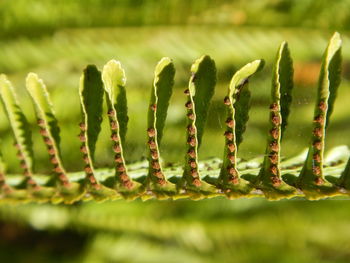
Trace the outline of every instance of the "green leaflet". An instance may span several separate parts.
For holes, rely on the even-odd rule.
[[[207,191],[211,192],[213,189],[204,182],[201,181],[198,168],[198,149],[200,146],[207,115],[211,99],[214,94],[214,90],[216,82],[216,69],[215,62],[208,56],[203,56],[195,61],[191,68],[191,77],[189,81],[189,86],[185,93],[187,96],[188,101],[186,103],[188,121],[187,130],[187,139],[188,149],[185,157],[185,161],[183,177],[184,181],[187,185],[187,189],[195,190],[195,192],[202,191],[206,192]]]
[[[150,103],[148,111],[148,127],[147,131],[148,135],[149,155],[149,172],[148,177],[150,186],[156,194],[162,196],[165,191],[169,194],[174,194],[176,189],[174,185],[167,181],[163,173],[162,165],[160,161],[160,153],[159,149],[162,137],[170,99],[172,94],[172,89],[174,84],[175,68],[170,58],[164,57],[158,63],[155,69],[154,78],[151,93]]]
[[[59,146],[60,141],[60,137],[59,133],[60,131],[57,120],[55,115],[50,97],[46,87],[44,83],[37,75],[33,73],[29,73],[26,80],[26,87],[34,103],[38,120],[38,123],[41,129],[40,131],[44,138],[44,140],[47,145],[50,156],[50,159],[54,166],[54,169],[57,176],[57,180],[64,185],[68,185],[68,179],[66,176],[66,172],[63,166],[61,156],[61,152]]]
[[[2,102],[14,134],[16,145],[21,161],[21,166],[23,167],[24,171],[27,176],[28,182],[34,186],[37,184],[31,180],[30,180],[33,169],[33,155],[31,133],[28,122],[19,105],[17,99],[14,89],[11,83],[3,73],[0,77],[0,94]]]
[[[224,100],[227,109],[227,113],[225,137],[225,145],[223,161],[220,173],[219,182],[229,196],[233,196],[239,194],[248,194],[251,188],[245,180],[241,180],[236,165],[238,144],[242,141],[242,137],[248,117],[250,98],[250,93],[248,89],[248,79],[254,74],[262,69],[264,65],[264,60],[256,60],[247,64],[235,73],[232,78],[228,89],[228,93]]]
[[[97,140],[99,134],[101,130],[102,117],[103,91],[104,91],[100,73],[97,68],[93,65],[88,65],[85,69],[83,74],[80,79],[79,92],[83,117],[83,122],[85,125],[83,133],[86,137],[84,142],[87,147],[88,155],[91,165],[94,158],[95,147]]]
[[[111,138],[113,142],[113,149],[115,153],[114,159],[115,163],[116,181],[116,187],[118,191],[123,193],[125,197],[129,196],[135,192],[135,187],[140,185],[128,177],[128,173],[124,158],[123,149],[123,145],[125,145],[125,137],[126,135],[128,118],[127,113],[127,102],[125,86],[126,84],[126,78],[124,70],[119,61],[111,60],[104,67],[102,73],[102,80],[104,85],[104,89],[106,93],[106,97],[109,121],[111,130]]]
[[[50,160],[54,167],[55,177],[55,181],[59,183],[58,188],[59,191],[52,196],[52,202],[57,203],[62,201],[65,203],[72,203],[78,200],[80,200],[84,193],[83,187],[79,184],[69,182],[66,171],[62,163],[61,152],[59,145],[60,141],[59,128],[50,97],[49,93],[43,81],[34,73],[29,73],[26,80],[26,87],[34,103],[39,127],[50,156]]]
[[[277,54],[276,61],[274,66],[272,83],[271,94],[272,101],[270,108],[271,113],[269,118],[270,122],[270,127],[267,143],[265,157],[256,182],[257,187],[263,190],[266,197],[276,199],[294,194],[295,189],[281,180],[280,159],[281,140],[283,132],[287,124],[287,120],[289,113],[289,109],[291,102],[291,94],[293,86],[293,70],[292,61],[287,43],[283,42],[280,46]]]
[[[97,180],[94,174],[94,167],[93,163],[95,148],[98,136],[101,130],[102,116],[102,109],[104,90],[100,71],[93,65],[88,65],[85,69],[80,79],[79,91],[83,120],[80,125],[81,131],[79,137],[82,142],[81,150],[83,153],[83,158],[86,165],[85,170],[87,182],[87,190],[91,195],[91,197],[98,201],[103,201],[110,198],[119,198],[115,191],[100,184]],[[90,200],[88,196],[86,200]]]
[[[101,130],[102,116],[103,92],[103,86],[100,73],[95,65],[88,65],[85,69],[80,79],[79,91],[83,120],[80,125],[81,131],[79,137],[82,142],[81,150],[84,156],[86,174],[92,185],[97,185],[97,182],[94,176],[94,168],[93,163],[95,148],[98,136]]]
[[[337,89],[340,83],[341,61],[341,46],[342,42],[339,33],[336,32],[332,37],[324,54],[319,80],[317,98],[317,102],[315,107],[312,140],[305,163],[298,179],[298,186],[305,191],[309,192],[310,196],[317,198],[320,191],[331,192],[335,191],[334,187],[329,182],[325,181],[323,173],[323,160],[325,135],[327,126],[336,96]]]

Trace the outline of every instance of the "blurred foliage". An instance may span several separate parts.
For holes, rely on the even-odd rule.
[[[331,200],[319,202],[312,202],[299,200],[274,202],[259,199],[230,201],[224,199],[196,201],[151,201],[144,203],[139,201],[129,202],[113,202],[101,204],[87,203],[73,207],[52,206],[46,205],[38,206],[30,205],[15,207],[2,207],[1,212],[1,219],[12,223],[0,228],[2,236],[1,245],[9,249],[1,254],[14,262],[31,262],[28,253],[40,261],[65,262],[219,262],[320,262],[324,263],[349,262],[349,248],[348,237],[350,233],[348,218],[349,200]],[[31,240],[31,252],[28,248],[28,244],[14,238],[14,227],[19,229],[17,234],[24,240]],[[19,247],[25,253],[13,253],[13,247]],[[68,242],[63,242],[65,236]]]
[[[332,32],[336,30],[341,32],[344,40],[343,82],[339,90],[326,147],[350,143],[350,128],[348,102],[350,96],[349,77],[350,45],[349,41],[350,17],[350,0],[254,0],[248,1],[172,0],[167,1],[145,0],[76,0],[2,0],[0,4],[0,72],[8,75],[20,92],[19,100],[31,124],[35,141],[42,141],[34,124],[34,112],[24,88],[24,76],[30,71],[35,71],[44,79],[52,96],[58,121],[62,127],[62,155],[70,157],[63,160],[70,171],[80,170],[83,165],[80,154],[78,138],[80,114],[77,83],[82,70],[87,63],[95,63],[100,67],[112,58],[120,60],[126,70],[128,95],[130,118],[127,140],[126,158],[130,163],[145,154],[146,130],[145,112],[149,101],[143,97],[150,92],[154,67],[162,55],[173,59],[177,69],[174,91],[165,128],[162,149],[165,161],[174,162],[181,160],[185,147],[185,97],[182,92],[189,78],[188,72],[192,62],[203,54],[209,54],[217,63],[219,81],[211,108],[200,154],[201,158],[222,155],[223,139],[224,106],[222,102],[229,80],[236,69],[251,60],[265,58],[268,67],[251,82],[252,108],[247,130],[240,151],[243,157],[250,158],[264,152],[268,115],[269,91],[271,84],[271,65],[279,44],[284,40],[288,41],[294,61],[296,83],[288,130],[285,135],[282,154],[287,157],[299,152],[307,145],[312,126],[312,115],[321,55]],[[101,204],[82,203],[73,207],[38,205],[26,205],[14,207],[0,206],[0,262],[234,262],[349,262],[349,201],[321,201],[317,202],[295,201],[268,202],[260,199],[227,201],[221,198],[197,202],[190,201],[142,202],[127,203],[122,201]],[[5,158],[11,172],[17,172],[18,163],[8,123],[3,117],[0,121],[0,132]],[[96,151],[97,166],[110,166],[112,162],[108,123],[104,120]],[[44,143],[35,145],[38,171],[48,172],[49,164]]]
[[[62,28],[100,27],[115,26],[175,25],[199,24],[204,25],[255,25],[271,27],[285,26],[290,27],[303,27],[341,30],[350,28],[350,16],[347,10],[350,8],[350,0],[331,1],[327,0],[252,0],[248,1],[242,0],[231,1],[227,0],[174,0],[168,1],[146,0],[86,0],[82,1],[68,0],[55,1],[47,0],[4,0],[0,2],[1,36],[9,37],[28,36],[33,37],[52,33],[56,30]]]

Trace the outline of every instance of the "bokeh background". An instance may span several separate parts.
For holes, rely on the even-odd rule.
[[[264,153],[271,82],[271,69],[278,46],[284,40],[288,41],[294,62],[294,96],[289,124],[282,146],[282,155],[287,158],[304,150],[309,142],[318,76],[323,52],[334,30],[340,32],[343,39],[343,77],[328,133],[326,149],[341,145],[350,145],[350,63],[350,0],[166,0],[74,0],[1,0],[0,5],[0,73],[6,73],[17,89],[20,102],[31,123],[35,144],[36,170],[41,173],[50,173],[50,165],[35,123],[33,107],[24,88],[25,75],[32,71],[38,73],[48,86],[61,127],[63,159],[68,171],[77,171],[83,168],[78,140],[80,113],[78,93],[78,82],[83,69],[87,64],[96,64],[100,69],[110,58],[120,60],[126,71],[130,122],[127,137],[126,157],[128,162],[138,161],[146,155],[146,130],[146,113],[155,64],[164,56],[172,58],[177,70],[174,91],[169,110],[162,147],[162,155],[166,162],[182,162],[185,149],[185,97],[183,91],[188,83],[190,64],[204,53],[215,59],[218,71],[218,81],[211,107],[199,158],[221,157],[224,143],[222,134],[225,115],[222,101],[232,74],[240,67],[254,59],[263,58],[266,62],[266,68],[251,79],[250,88],[253,96],[250,118],[240,151],[240,157],[247,159],[260,156]],[[314,202],[299,200],[273,202],[262,199],[229,200],[218,198],[204,201],[117,201],[98,204],[93,202],[79,203],[72,206],[56,205],[43,205],[0,206],[0,262],[301,262],[350,262],[350,200],[325,200]],[[10,173],[20,172],[16,158],[12,135],[4,111],[0,109],[0,129],[1,145]],[[103,122],[103,128],[98,142],[96,160],[98,167],[112,166],[112,153],[107,122]]]

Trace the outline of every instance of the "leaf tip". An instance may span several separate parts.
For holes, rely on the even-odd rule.
[[[32,79],[36,78],[37,80],[38,76],[36,73],[31,72],[27,74],[27,78],[25,79]]]
[[[163,57],[157,64],[155,70],[155,76],[157,76],[162,72],[165,67],[171,64],[173,64],[172,60],[168,57]]]
[[[84,75],[86,74],[90,74],[94,73],[99,72],[98,67],[97,69],[96,65],[92,64],[90,64],[86,66],[84,70]]]
[[[92,64],[89,65],[87,65],[83,71],[83,73],[80,78],[79,92],[81,95],[82,96],[83,91],[85,88],[85,81],[92,81],[96,79],[97,77],[98,81],[101,81],[101,76],[100,72],[96,66]]]
[[[342,42],[340,33],[336,31],[332,36],[331,38],[331,42],[335,42],[336,43],[341,44],[341,42]]]
[[[260,59],[255,61],[254,61],[258,66],[256,72],[258,72],[264,68],[265,64],[265,60],[264,59]]]
[[[283,41],[280,45],[280,49],[288,48],[288,42],[287,41]]]
[[[340,34],[337,32],[335,32],[331,38],[329,42],[328,48],[328,57],[333,57],[340,49],[342,45],[342,42]]]
[[[191,69],[191,73],[196,73],[198,70],[200,64],[205,62],[206,61],[210,62],[215,65],[215,63],[213,59],[208,55],[203,55],[199,58],[192,64]]]
[[[283,41],[280,46],[278,52],[280,57],[283,53],[287,52],[287,54],[290,53],[288,42],[284,41]]]
[[[102,78],[105,82],[107,79],[111,79],[111,80],[116,82],[118,86],[119,85],[124,86],[126,85],[126,75],[124,70],[122,66],[120,61],[113,59],[109,61],[108,61],[103,68],[102,73]]]
[[[32,72],[28,73],[28,74],[26,78],[26,85],[27,89],[31,88],[32,86],[33,85],[34,85],[39,82],[40,82],[40,80],[37,74]]]

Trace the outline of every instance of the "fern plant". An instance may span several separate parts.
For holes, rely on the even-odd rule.
[[[241,68],[233,76],[227,90],[227,95],[223,100],[227,110],[226,126],[223,139],[226,143],[222,160],[217,158],[199,161],[199,152],[210,102],[214,92],[217,78],[215,62],[208,56],[203,56],[193,63],[189,82],[185,90],[187,115],[186,139],[187,149],[184,155],[184,163],[180,166],[165,166],[160,155],[161,142],[174,82],[175,68],[170,58],[162,58],[156,67],[150,98],[147,130],[148,160],[127,165],[124,155],[125,136],[128,122],[126,92],[126,77],[120,61],[111,60],[105,65],[101,73],[94,65],[87,66],[80,79],[79,91],[82,121],[79,125],[82,157],[85,166],[84,171],[72,173],[66,171],[61,155],[60,146],[60,130],[48,91],[43,81],[34,72],[27,75],[26,88],[33,102],[41,135],[46,145],[53,171],[51,175],[35,174],[31,135],[26,117],[17,100],[15,89],[5,75],[0,76],[0,97],[13,132],[19,160],[23,171],[22,175],[6,174],[6,163],[0,159],[0,201],[6,203],[29,202],[73,203],[82,200],[113,200],[122,198],[132,200],[136,198],[149,199],[185,198],[198,199],[220,196],[231,198],[263,196],[273,200],[299,196],[311,199],[316,199],[340,195],[350,195],[350,160],[346,162],[347,154],[335,157],[330,165],[324,165],[324,150],[326,130],[328,126],[341,76],[341,41],[339,33],[334,33],[324,54],[319,80],[318,90],[309,149],[306,158],[298,156],[287,160],[281,160],[281,143],[287,124],[293,89],[293,64],[287,43],[283,42],[279,47],[275,61],[272,79],[269,125],[265,155],[257,166],[255,162],[239,160],[238,151],[249,116],[250,95],[249,86],[250,78],[264,67],[264,60],[255,60]],[[107,106],[107,115],[110,126],[112,146],[114,153],[114,167],[95,169],[94,154],[101,127],[104,98]]]

